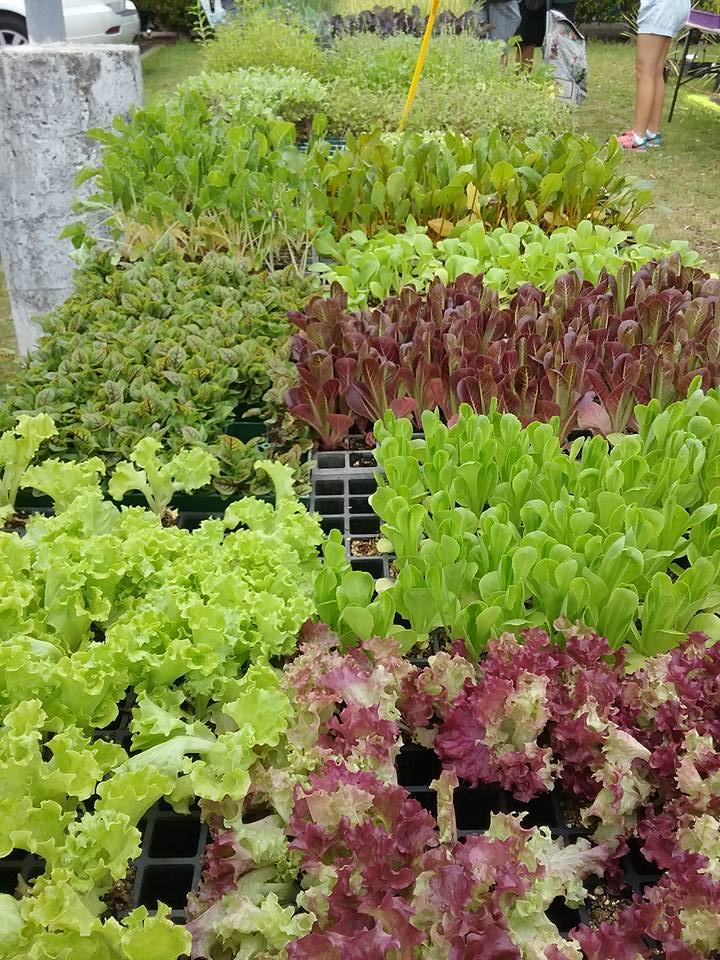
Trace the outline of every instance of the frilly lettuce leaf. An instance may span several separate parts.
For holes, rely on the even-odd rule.
[[[191,492],[207,485],[219,469],[218,461],[211,453],[199,447],[182,450],[163,465],[157,456],[162,444],[153,438],[147,437],[139,441],[130,457],[132,462],[122,461],[117,465],[109,483],[110,495],[120,501],[128,492],[139,491],[144,495],[152,511],[159,515],[163,514],[168,506],[174,493],[180,491]]]
[[[102,499],[102,493],[99,488],[98,479],[105,474],[105,464],[98,457],[81,461],[62,461],[54,459],[47,460],[41,464],[29,467],[22,480],[23,487],[37,490],[49,496],[53,501],[55,512],[62,513],[79,495],[94,491],[98,500]]]
[[[190,950],[191,938],[187,931],[169,920],[169,907],[159,903],[156,915],[151,917],[145,908],[137,908],[120,922],[112,918],[104,922],[87,910],[79,899],[66,888],[65,892],[55,891],[52,897],[36,901],[18,900],[6,895],[0,895],[0,959],[5,960],[148,960],[176,960]]]
[[[12,513],[18,489],[22,481],[23,475],[43,442],[58,433],[51,418],[44,413],[33,416],[24,414],[19,417],[15,428],[7,431],[0,435],[0,466],[2,470],[0,477],[0,521]]]

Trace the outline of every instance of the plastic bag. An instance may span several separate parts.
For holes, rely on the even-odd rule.
[[[587,58],[585,38],[571,21],[560,11],[548,8],[545,37],[543,45],[543,58],[553,69],[556,80],[559,86],[559,98],[576,106],[587,97]]]

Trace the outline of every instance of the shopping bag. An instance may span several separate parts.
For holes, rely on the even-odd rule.
[[[543,45],[543,60],[552,67],[558,87],[558,94],[560,99],[577,106],[587,97],[587,55],[585,38],[571,21],[559,10],[548,8],[545,37]]]

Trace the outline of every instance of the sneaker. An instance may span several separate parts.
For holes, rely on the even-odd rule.
[[[625,149],[632,150],[645,151],[647,148],[647,141],[645,137],[638,143],[634,133],[631,129],[617,136],[617,141],[620,146]]]
[[[646,135],[646,142],[648,147],[654,147],[656,148],[662,146],[662,134],[658,132],[653,135]]]

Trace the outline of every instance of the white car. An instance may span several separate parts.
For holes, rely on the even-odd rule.
[[[140,31],[140,21],[138,13],[132,0],[107,0],[103,2],[89,2],[85,0],[62,0],[66,31],[68,41],[87,44],[112,43],[132,43]],[[24,0],[0,0],[0,46],[24,44],[28,39]]]

